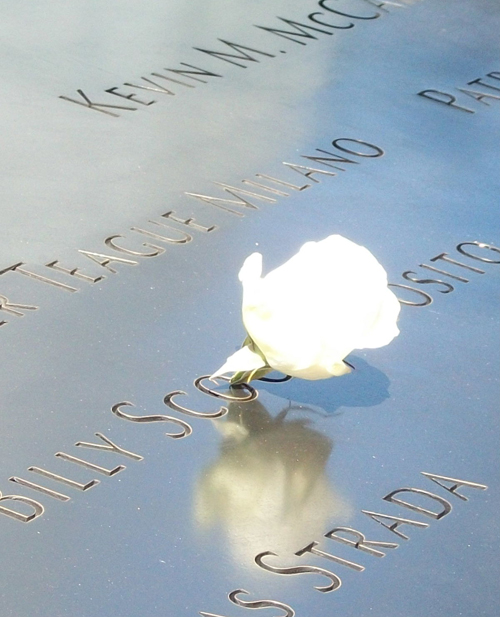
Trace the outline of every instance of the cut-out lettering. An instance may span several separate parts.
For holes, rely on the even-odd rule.
[[[406,540],[410,540],[408,536],[398,530],[399,527],[405,525],[410,525],[419,528],[425,528],[429,527],[429,524],[404,518],[387,515],[370,511],[362,510],[362,513],[365,514],[375,521],[383,526],[393,533]],[[394,521],[389,525],[382,521]]]
[[[445,499],[439,496],[424,490],[415,488],[402,488],[391,492],[382,498],[391,503],[400,505],[411,510],[429,517],[438,520],[449,514],[452,510],[452,504]],[[442,507],[438,512],[424,508],[421,506],[396,498],[394,496],[402,493],[409,493],[428,498],[438,503]]]
[[[210,375],[205,375],[197,378],[194,382],[194,386],[203,393],[218,398],[230,401],[243,402],[248,402],[254,400],[258,397],[258,391],[250,385],[243,383],[237,386],[233,386],[231,389],[233,392],[245,390],[249,393],[243,396],[235,396],[234,394],[222,393],[209,388],[202,383],[205,380],[210,379]],[[222,376],[217,378],[223,381],[227,381],[229,380]]]
[[[39,306],[20,304],[11,302],[6,296],[0,294],[0,310],[2,310],[17,317],[23,317],[24,313],[21,311],[29,311],[38,310]]]
[[[420,302],[413,302],[406,300],[402,299],[398,297],[398,301],[402,304],[409,306],[426,306],[432,303],[434,301],[430,295],[423,291],[410,286],[399,284],[389,283],[387,287],[402,289],[416,293],[419,296],[424,299]]]
[[[201,76],[222,78],[222,75],[213,72],[193,65],[182,62],[180,64],[195,70],[178,69],[174,69],[166,68],[165,70],[188,78],[202,83],[208,83],[207,81],[195,76]],[[191,87],[195,87],[189,84],[182,84]]]
[[[78,289],[60,282],[30,271],[22,267],[24,264],[23,262],[19,262],[0,271],[0,275],[1,275],[9,271],[15,272],[24,276],[55,287],[69,292],[77,292]]]
[[[286,181],[281,180],[277,178],[264,174],[257,173],[255,175],[256,177],[266,179],[270,181],[279,185],[285,186],[290,189],[298,191],[302,191],[307,189],[311,187],[311,185],[307,184],[300,186],[295,185]]]
[[[428,90],[423,90],[417,93],[418,95],[438,103],[443,104],[449,107],[469,113],[473,114],[476,112],[472,109],[468,108],[461,105],[456,104],[457,98],[454,96],[448,93],[433,89],[426,89]]]
[[[461,487],[466,487],[481,490],[485,490],[489,487],[486,485],[473,482],[435,474],[431,474],[426,472],[420,472],[423,476],[434,482],[452,494],[464,501],[468,501],[468,497],[456,491]]]
[[[260,201],[264,201],[272,203],[276,201],[275,199],[246,190],[242,188],[234,187],[226,184],[214,182],[215,184],[222,187],[223,191],[234,197],[236,199],[228,199],[216,197],[195,193],[186,193],[187,195],[208,203],[225,211],[240,216],[245,216],[240,212],[228,206],[237,206],[252,210],[256,210],[260,209],[257,205],[245,198],[245,196],[256,199]]]
[[[145,77],[140,78],[149,85],[137,84],[128,83],[124,83],[125,86],[161,93],[169,95],[175,95],[175,92],[168,89],[154,81],[150,79]]]
[[[117,445],[107,437],[100,432],[96,432],[95,435],[96,436],[103,441],[105,445],[97,443],[98,444],[93,443],[80,441],[75,443],[75,447],[81,447],[103,451],[114,452],[130,458],[137,461],[141,461],[144,457],[140,455],[124,449]]]
[[[255,557],[255,561],[259,567],[270,572],[283,575],[296,575],[308,573],[319,574],[330,580],[330,584],[322,587],[316,586],[314,588],[319,591],[325,593],[337,590],[341,585],[341,579],[334,573],[319,567],[311,566],[300,566],[280,567],[269,565],[264,562],[263,558],[269,556],[277,557],[278,555],[270,551],[266,551],[259,554]]]
[[[165,415],[151,415],[135,416],[122,411],[121,407],[129,406],[134,407],[136,406],[132,403],[125,401],[112,406],[111,410],[113,414],[122,419],[138,423],[145,423],[168,422],[172,423],[182,428],[181,432],[175,433],[166,433],[167,436],[176,439],[187,437],[192,434],[192,427],[184,421],[177,418]]]
[[[472,242],[463,242],[456,246],[457,251],[466,256],[473,259],[483,262],[483,263],[500,264],[500,260],[495,260],[484,257],[481,257],[473,253],[467,251],[462,247],[467,246],[473,246],[491,251],[494,253],[500,254],[500,248],[495,246],[476,241]]]
[[[176,229],[162,222],[158,222],[150,220],[149,223],[159,226],[172,230],[181,237],[174,238],[165,236],[151,231],[136,227],[131,227],[130,229],[135,232],[170,244],[185,244],[190,242],[194,239],[191,235],[186,232]]]
[[[152,248],[155,250],[152,252],[146,252],[129,249],[123,247],[118,245],[115,241],[116,238],[124,238],[125,236],[119,234],[115,234],[106,238],[104,242],[110,248],[115,251],[130,255],[144,257],[155,257],[164,253],[165,249],[149,243],[143,243],[140,245],[148,248]]]
[[[58,500],[65,502],[70,500],[71,498],[68,496],[43,486],[24,479],[16,476],[9,477],[9,481],[13,482],[30,489],[34,490]]]
[[[186,395],[188,394],[183,391],[177,390],[167,394],[164,398],[164,404],[168,406],[172,409],[181,413],[191,416],[200,418],[213,419],[222,417],[228,413],[228,408],[221,406],[219,410],[215,412],[200,412],[193,410],[185,408],[173,401],[173,396]]]
[[[371,541],[367,540],[364,534],[354,529],[343,527],[336,527],[325,534],[325,537],[347,545],[376,557],[382,558],[387,554],[377,549],[382,548],[394,549],[399,547],[398,543],[394,543],[379,541]],[[341,535],[338,534],[341,533],[354,536],[355,540],[352,540],[345,538]]]
[[[249,595],[248,591],[242,589],[238,589],[228,593],[228,599],[234,604],[251,610],[265,608],[278,608],[284,611],[283,615],[279,615],[275,614],[275,617],[294,617],[295,615],[293,608],[286,604],[273,600],[267,600],[247,601],[237,597],[240,595]],[[203,617],[225,617],[218,614],[208,613],[202,611],[198,613]]]
[[[500,92],[500,88],[496,86],[494,86],[488,83],[483,81],[482,78],[478,78],[471,81],[467,82],[468,85],[475,85],[473,84],[481,85],[487,88]]]
[[[52,269],[75,277],[85,281],[93,284],[105,278],[104,274],[103,276],[93,277],[82,273],[79,268],[73,268],[69,269],[59,265],[59,260],[55,260],[44,265]]]
[[[160,215],[165,218],[170,219],[178,223],[189,227],[202,232],[208,233],[213,231],[217,229],[217,225],[212,225],[208,227],[202,225],[198,223],[196,223],[196,219],[192,218],[182,219],[178,217],[174,216],[176,212],[172,210]]]
[[[288,197],[290,194],[272,187],[267,186],[261,183],[251,180],[243,179],[242,183],[250,185],[266,191],[278,196]]]
[[[317,184],[321,181],[313,177],[315,173],[316,174],[331,176],[336,176],[337,174],[333,172],[296,164],[286,163],[288,162],[283,162],[283,166],[284,165],[296,172],[306,177]]]
[[[348,29],[353,28],[355,24],[351,22],[346,25],[339,25],[330,23],[317,18],[318,15],[323,16],[323,13],[319,12],[315,12],[308,15],[308,19],[315,23],[336,29]]]
[[[406,271],[401,275],[407,280],[419,284],[434,284],[441,285],[445,288],[436,290],[444,294],[452,292],[455,288],[450,284],[446,282],[436,279],[421,279],[410,276],[412,275],[416,275],[416,273],[412,271]]]
[[[30,498],[18,495],[9,495],[3,496],[0,491],[0,514],[3,514],[9,517],[24,523],[28,523],[43,515],[44,511],[44,508],[42,504]],[[32,512],[29,514],[25,514],[16,510],[6,507],[6,502],[16,502],[25,504],[31,508]]]
[[[222,60],[242,68],[247,68],[247,64],[242,64],[241,61],[256,62],[260,61],[246,52],[250,52],[268,57],[274,57],[272,54],[241,45],[232,43],[222,39],[217,39],[235,51],[240,53],[237,54],[210,50],[195,47],[194,49],[201,52],[209,55],[219,60]]]
[[[68,454],[61,452],[57,452],[55,455],[56,457],[69,462],[76,464],[100,473],[109,477],[113,476],[127,468],[123,465],[119,465],[111,469],[106,468],[101,466]]]
[[[339,564],[350,568],[358,572],[361,572],[365,570],[363,566],[354,562],[344,559],[332,554],[328,553],[316,548],[319,544],[318,542],[314,541],[294,554],[297,556],[302,556],[306,553],[310,553],[314,555],[328,559],[334,562]]]
[[[332,0],[319,0],[318,4],[322,8],[330,12],[351,18],[355,19],[366,20],[371,20],[380,17],[380,13],[376,13],[368,16],[364,16],[347,13],[333,9],[325,5],[328,2]]]
[[[100,481],[96,479],[93,479],[85,483],[81,483],[60,475],[35,466],[28,467],[28,471],[38,474],[71,487],[72,488],[83,491],[86,491],[98,485]]]
[[[270,203],[276,203],[276,199],[260,194],[250,191],[248,191],[240,187],[236,187],[223,183],[218,182],[214,182],[215,185],[219,186],[226,192],[240,200],[240,194],[256,198],[257,200],[264,201]]]
[[[82,250],[79,249],[78,252],[84,255],[96,263],[105,268],[116,275],[117,270],[108,265],[113,262],[120,263],[130,265],[138,265],[137,261],[116,257],[99,253]]]
[[[370,158],[377,158],[384,155],[384,150],[378,146],[362,140],[350,138],[339,138],[332,141],[332,145],[336,148],[342,151],[356,156]],[[344,142],[347,142],[359,148],[359,145],[366,146],[368,151],[361,149],[356,150],[346,146]],[[339,145],[341,141],[344,145]]]
[[[485,271],[463,263],[449,257],[447,253],[444,252],[430,259],[431,262],[436,262],[440,260],[444,261],[445,263],[449,263],[476,273],[481,274],[485,274]]]
[[[273,600],[267,600],[247,601],[237,597],[240,595],[249,595],[248,591],[241,589],[231,591],[228,595],[229,600],[235,604],[244,608],[252,609],[269,608],[279,608],[283,610],[284,614],[282,617],[294,617],[295,612],[289,605]],[[275,616],[280,617],[282,616]]]
[[[306,45],[307,43],[300,39],[318,40],[315,35],[305,30],[310,30],[328,35],[332,35],[333,33],[327,30],[318,28],[317,27],[280,17],[278,17],[279,20],[294,28],[296,30],[282,30],[277,28],[273,28],[261,26],[255,26],[258,28],[265,31],[302,45]]]
[[[474,91],[469,90],[461,88],[456,89],[473,98],[477,101],[485,105],[489,106],[491,104],[484,100],[485,99],[500,100],[500,96],[482,92]]]
[[[157,102],[154,100],[149,101],[145,101],[137,97],[137,94],[135,93],[124,94],[124,93],[118,91],[118,87],[114,87],[104,90],[108,93],[145,106],[149,106]]]
[[[465,283],[469,283],[469,279],[450,273],[441,269],[436,268],[427,264],[419,264],[419,266],[423,268],[449,277],[455,280]],[[451,289],[450,291],[455,288],[449,284],[447,284]],[[442,293],[449,293],[446,291],[438,290]],[[440,283],[444,283],[443,281],[439,280]],[[408,278],[404,275],[403,273],[404,278]],[[412,280],[410,277],[408,280]],[[413,282],[419,282],[418,280]]]
[[[339,163],[354,164],[358,165],[360,161],[356,161],[321,149],[316,149],[317,152],[328,155],[329,156],[318,156],[302,155],[302,157],[327,166],[343,171],[346,169],[337,165],[333,165],[332,163]]]
[[[115,117],[120,117],[120,115],[116,113],[109,111],[109,109],[123,110],[132,111],[136,111],[138,108],[126,106],[122,106],[92,102],[90,98],[80,89],[78,89],[77,92],[83,100],[76,100],[66,96],[59,96],[59,98],[96,111]]]

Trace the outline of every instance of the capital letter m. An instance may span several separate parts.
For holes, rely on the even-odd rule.
[[[231,48],[235,51],[239,52],[239,54],[232,54],[230,53],[213,51],[195,47],[194,49],[212,56],[220,60],[226,61],[230,63],[243,68],[247,68],[247,65],[237,62],[236,60],[255,62],[260,62],[258,60],[242,50],[246,50],[258,54],[269,57],[275,57],[274,55],[261,51],[241,45],[235,44],[219,38],[218,40]]]

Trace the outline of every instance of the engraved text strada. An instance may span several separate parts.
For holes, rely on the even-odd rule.
[[[338,590],[343,582],[336,568],[346,568],[359,573],[364,571],[371,561],[362,564],[364,556],[379,558],[385,557],[388,550],[392,551],[400,546],[386,538],[373,539],[372,533],[348,527],[334,527],[323,535],[329,542],[327,547],[321,539],[315,539],[295,552],[296,557],[304,558],[305,563],[285,564],[277,553],[265,551],[255,556],[255,564],[269,573],[284,576],[308,575],[321,582],[312,585],[318,592],[327,593]],[[400,516],[400,512],[385,508],[381,511],[362,510],[363,514],[386,529],[399,540],[410,540],[409,533],[429,527],[428,519],[437,523],[452,512],[453,506],[452,500],[467,501],[471,490],[486,490],[487,486],[478,482],[427,472],[421,472],[423,477],[446,492],[446,496],[418,487],[400,487],[388,493],[381,499],[390,506],[410,511],[412,518]],[[45,506],[41,499],[48,497],[60,502],[68,502],[71,497],[48,486],[17,476],[11,476],[8,480],[36,493],[37,499],[16,494],[0,495],[0,514],[25,524],[32,522],[44,514]],[[165,434],[175,440],[191,436],[193,427],[178,417],[163,414],[137,415],[128,411],[136,405],[126,401],[112,405],[111,411],[117,419],[140,424],[168,423],[182,429]],[[241,389],[225,392],[217,391],[205,385],[206,375],[194,380],[195,389],[212,398],[243,403],[254,401],[259,392],[246,383]],[[75,447],[114,454],[137,462],[143,460],[143,455],[119,446],[101,432],[95,432],[98,442],[77,441]],[[31,465],[28,472],[77,491],[86,491],[97,486],[101,481],[91,477],[82,482],[57,472]],[[97,473],[112,478],[127,469],[123,462],[111,467],[105,467],[92,461],[63,452],[56,452],[55,457],[64,462],[81,467],[91,473]],[[280,607],[288,617],[296,614],[290,605],[274,600],[247,600],[240,597],[250,595],[248,591],[238,589],[228,593],[228,598],[235,605],[250,609]],[[173,410],[200,420],[220,418],[228,412],[226,406],[212,412],[201,412],[182,406],[172,399],[179,396],[189,396],[183,391],[175,390],[165,395],[163,403]],[[486,257],[473,251],[483,247],[474,243],[463,243],[458,246],[464,254],[492,263],[497,261],[490,256]],[[335,555],[333,542],[345,545],[356,551],[350,559]],[[307,554],[324,559],[334,570],[307,564]],[[201,617],[223,617],[214,613],[200,612]],[[420,515],[424,520],[414,519]]]
[[[423,477],[446,492],[446,496],[418,487],[401,487],[391,491],[381,498],[389,506],[410,511],[412,518],[400,516],[400,512],[385,508],[381,511],[361,510],[363,514],[386,529],[398,539],[408,541],[412,532],[428,528],[430,524],[426,519],[437,523],[453,511],[453,500],[468,501],[471,490],[486,490],[487,486],[478,482],[427,472],[421,472]],[[322,558],[336,570],[341,567],[360,573],[372,562],[370,558],[365,566],[362,562],[364,556],[379,558],[385,557],[388,550],[392,551],[400,546],[386,538],[373,539],[372,533],[348,527],[334,527],[323,535],[330,542],[327,547],[321,539],[315,539],[295,552],[296,556],[307,560],[307,554]],[[0,515],[26,524],[34,521],[45,513],[45,505],[40,499],[48,497],[60,502],[68,502],[71,497],[50,487],[19,476],[11,476],[8,480],[36,493],[37,499],[15,494],[3,495],[0,491]],[[285,576],[310,575],[321,584],[312,584],[316,590],[323,593],[335,592],[342,584],[342,579],[336,571],[304,563],[287,564],[282,562],[279,555],[269,550],[255,555],[255,564],[269,573]],[[193,427],[178,417],[162,414],[139,415],[123,410],[135,406],[129,402],[121,402],[112,406],[111,412],[118,419],[140,424],[171,423],[182,430],[165,433],[175,440],[191,436]],[[137,462],[143,460],[143,455],[121,447],[101,432],[95,432],[98,442],[78,441],[74,445],[80,449],[95,450],[117,455]],[[222,392],[203,385],[208,376],[202,376],[193,381],[197,390],[213,398],[242,403],[254,401],[259,392],[245,383],[243,390]],[[27,471],[53,482],[78,491],[86,491],[100,484],[98,479],[89,477],[83,482],[41,467],[30,466]],[[127,469],[123,462],[108,468],[91,461],[63,452],[56,452],[55,457],[64,462],[81,467],[91,473],[97,473],[112,478]],[[273,600],[248,600],[238,597],[249,595],[244,589],[237,589],[228,594],[230,602],[249,609],[271,607],[280,608],[288,615],[295,615],[294,609],[287,604]],[[224,406],[213,412],[198,412],[180,405],[172,400],[179,395],[188,396],[184,391],[175,390],[164,396],[164,404],[174,410],[201,420],[220,418],[228,412]],[[349,547],[356,551],[350,559],[335,555],[332,541]],[[463,242],[460,246],[463,252],[467,251],[477,259],[483,258],[491,263],[496,260],[471,252],[479,245]],[[204,617],[222,617],[213,613],[199,612]],[[420,515],[424,520],[414,519]]]
[[[398,505],[411,511],[438,521],[451,513],[453,506],[445,497],[420,488],[398,488],[384,496],[383,500],[392,504]],[[322,593],[326,593],[338,590],[343,582],[336,572],[321,567],[309,565],[283,565],[278,560],[278,554],[266,550],[255,557],[255,563],[262,569],[271,573],[286,576],[314,575],[321,584],[315,584],[313,588]],[[398,543],[381,540],[369,540],[363,531],[346,527],[336,527],[325,533],[324,537],[350,547],[358,552],[356,559],[364,554],[378,558],[385,557],[386,553],[379,549],[395,549],[399,547]],[[429,523],[399,516],[367,510],[361,511],[372,520],[378,523],[400,539],[409,540],[408,529],[404,532],[399,529],[405,527],[424,530],[429,527]],[[469,499],[462,494],[457,493],[458,488],[463,487],[479,490],[487,490],[487,485],[426,472],[421,472],[424,477],[436,483],[451,495],[463,500]],[[321,542],[315,540],[294,554],[300,557],[312,554],[359,573],[365,570],[365,566],[323,550]],[[295,615],[294,608],[277,603],[272,606],[280,606],[287,610],[289,615]],[[428,503],[435,504],[427,508],[420,505],[422,495]],[[200,612],[201,617],[223,617],[212,613]],[[241,591],[237,590],[227,594],[231,602],[233,595]],[[395,496],[405,494],[406,500]]]

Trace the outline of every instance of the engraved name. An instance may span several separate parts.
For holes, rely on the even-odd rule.
[[[118,274],[118,268],[138,266],[142,260],[148,260],[165,254],[168,247],[180,247],[217,230],[217,225],[198,222],[192,217],[181,217],[175,210],[169,210],[155,219],[149,219],[147,223],[131,227],[127,232],[112,234],[103,240],[104,247],[93,250],[78,249],[78,253],[98,265],[105,274],[94,274],[83,271],[80,266],[64,264],[57,258],[44,265],[51,272],[42,269],[43,274],[21,261],[0,269],[0,276],[20,276],[27,282],[37,285],[41,284],[66,293],[74,293],[82,290],[76,285],[81,281],[89,286],[104,281],[107,276]],[[307,164],[283,162],[285,169],[297,173],[309,181],[303,184],[296,184],[287,178],[279,178],[258,172],[253,178],[241,180],[242,187],[214,181],[219,192],[231,198],[208,194],[185,192],[188,197],[232,216],[242,217],[267,205],[271,205],[290,196],[293,191],[303,192],[320,183],[322,179],[331,178],[367,160],[382,157],[385,153],[379,146],[360,139],[343,137],[332,140],[330,149],[317,148],[315,152],[301,155]],[[10,298],[0,289],[0,327],[7,325],[11,320],[6,317],[12,317],[14,321],[40,308],[25,298]]]
[[[64,95],[59,95],[60,99],[114,118],[120,117],[122,112],[131,112],[146,108],[159,102],[169,100],[186,88],[196,88],[213,80],[224,77],[219,68],[230,65],[245,69],[265,59],[275,58],[288,52],[283,49],[257,49],[251,46],[222,39],[217,39],[217,45],[213,50],[193,46],[193,50],[214,61],[214,68],[201,68],[197,59],[194,64],[181,61],[178,68],[163,68],[125,82],[121,85],[106,88],[103,93],[90,95],[82,89],[77,89],[77,97]],[[343,10],[336,0],[318,0],[317,5],[323,10],[310,13],[300,21],[277,16],[278,23],[273,26],[253,25],[259,30],[287,42],[291,42],[303,46],[324,36],[332,36],[335,32],[353,29],[357,23],[374,20],[393,9],[405,7],[397,2],[387,2],[372,0],[353,0],[356,8]],[[376,6],[381,11],[367,10],[360,4]]]
[[[350,560],[342,557],[323,549],[323,539],[315,540],[294,553],[299,557],[314,556],[359,573],[367,568],[357,561],[363,556],[382,558],[386,556],[387,552],[399,548],[399,543],[378,539],[371,539],[362,531],[348,527],[335,527],[324,534],[324,538],[349,547],[354,551]],[[440,495],[421,488],[403,487],[390,492],[381,498],[386,502],[404,508],[434,521],[439,521],[452,512],[453,507],[452,502]],[[341,578],[335,571],[314,565],[281,565],[278,554],[266,550],[255,557],[255,563],[265,571],[284,576],[314,575],[323,577],[323,584],[313,586],[318,592],[327,593],[338,590],[342,584]],[[408,530],[423,530],[429,527],[429,523],[419,520],[363,509],[361,512],[402,540],[409,541]],[[461,501],[468,501],[468,497],[458,490],[466,489],[487,490],[487,486],[479,483],[421,471],[423,477],[433,482]],[[250,593],[240,588],[228,593],[228,599],[234,604],[247,608],[276,607],[285,611],[284,617],[294,617],[295,611],[290,605],[272,600],[262,600],[245,603],[237,596]],[[229,617],[218,614],[199,611],[200,617]]]
[[[67,463],[108,478],[113,478],[118,474],[126,470],[126,466],[121,463],[112,467],[99,464],[94,460],[83,459],[71,453],[58,451],[54,455],[59,461],[63,461],[62,469],[53,470],[35,465],[30,466],[26,469],[30,474],[28,478],[15,475],[8,478],[10,482],[60,502],[67,502],[71,500],[70,495],[51,488],[50,483],[81,492],[85,492],[99,485],[102,481],[95,477],[77,478],[66,475]],[[138,415],[133,412],[134,404],[128,401],[122,401],[112,406],[111,411],[114,417],[127,422],[143,424],[160,423],[171,428],[164,435],[176,440],[188,437],[194,432],[192,426],[181,418],[164,414],[154,414]],[[14,494],[3,495],[0,490],[0,514],[23,523],[31,523],[45,513],[45,502],[24,495]],[[214,398],[241,403],[252,401],[259,395],[252,386],[244,384],[239,388],[226,393],[211,389],[203,383],[209,376],[200,376],[194,382],[194,387],[200,392]],[[141,455],[123,448],[100,432],[95,432],[98,442],[79,441],[74,444],[75,448],[116,454],[140,463],[145,458]],[[175,390],[165,395],[162,403],[169,408],[186,416],[201,419],[214,419],[224,416],[228,410],[223,406],[213,412],[202,412],[184,406],[178,403],[178,398],[187,396],[187,392]],[[49,480],[49,485],[39,483],[40,477]]]
[[[479,108],[483,105],[490,106],[490,102],[495,101],[500,101],[500,71],[492,71],[485,75],[467,82],[466,86],[470,86],[475,89],[460,87],[453,89],[460,94],[452,94],[446,91],[434,89],[427,89],[418,93],[418,95],[430,100],[454,109],[472,114],[476,113],[476,109],[469,107],[471,98],[480,103]]]
[[[433,285],[437,293],[446,294],[455,291],[457,285],[469,283],[472,279],[485,274],[492,267],[500,265],[500,248],[492,245],[477,241],[466,241],[458,244],[455,249],[458,254],[451,256],[448,252],[443,252],[429,259],[431,264],[419,264],[419,268],[426,270],[425,275],[428,271],[444,276],[447,280],[440,278],[420,278],[425,274],[409,270],[404,272],[402,276],[405,280],[421,286]],[[398,298],[401,304],[420,307],[429,305],[433,302],[433,298],[427,291],[405,284],[389,283],[390,287],[404,290],[404,294],[414,298],[413,300]],[[487,269],[479,268],[479,263]],[[454,258],[460,256],[460,261]],[[450,283],[450,278],[454,284]]]
[[[58,459],[92,473],[83,480],[43,467],[31,466],[26,470],[32,474],[27,478],[19,476],[10,476],[9,481],[36,494],[37,499],[21,494],[0,495],[0,515],[25,524],[30,523],[44,514],[45,506],[39,495],[61,502],[69,502],[71,498],[64,490],[70,489],[83,492],[94,488],[101,483],[94,473],[111,479],[125,470],[126,466],[121,462],[113,466],[105,465],[65,452],[57,451],[54,456]],[[380,539],[374,540],[362,530],[342,526],[332,528],[324,534],[324,538],[347,546],[358,552],[348,559],[323,549],[322,540],[314,540],[294,553],[298,557],[315,556],[359,573],[367,568],[358,561],[362,554],[377,558],[385,557],[387,550],[393,550],[399,547],[399,543]],[[440,495],[418,487],[399,487],[382,497],[383,501],[434,521],[439,521],[451,513],[453,508],[452,502]],[[254,557],[257,566],[270,573],[285,576],[312,574],[321,576],[327,581],[314,587],[319,592],[326,593],[338,590],[342,584],[341,577],[332,570],[310,564],[282,565],[278,554],[265,550]],[[112,405],[111,411],[116,418],[136,424],[167,424],[169,428],[165,435],[175,440],[189,437],[193,432],[192,426],[181,418],[164,414],[147,414],[139,415],[133,412],[135,405],[127,400]],[[395,515],[393,512],[362,510],[363,514],[382,526],[401,540],[409,541],[408,530],[423,530],[429,527],[429,522]],[[487,486],[478,482],[427,472],[420,472],[423,476],[445,490],[451,496],[467,503],[468,498],[462,491],[466,489],[487,490]],[[209,378],[205,375],[194,380],[194,387],[203,394],[226,401],[249,402],[257,399],[258,391],[247,383],[223,393],[212,389],[203,383]],[[125,449],[101,433],[96,431],[97,442],[79,441],[74,444],[76,448],[116,454],[137,462],[145,460],[141,454]],[[216,411],[204,412],[181,405],[175,398],[187,396],[187,392],[175,390],[165,395],[163,404],[176,412],[198,419],[217,419],[227,414],[227,407],[221,406]],[[265,608],[281,608],[287,617],[293,617],[296,613],[290,605],[274,600],[247,600],[240,597],[250,595],[245,589],[236,589],[227,595],[232,604],[248,609]],[[201,617],[228,617],[217,614],[200,611]]]

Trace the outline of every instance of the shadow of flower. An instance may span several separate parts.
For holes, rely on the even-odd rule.
[[[329,379],[310,381],[299,379],[295,379],[279,384],[269,384],[259,381],[258,389],[295,402],[321,408],[330,414],[342,407],[369,407],[378,405],[388,398],[390,381],[384,373],[368,364],[365,360],[360,357],[350,355],[348,360],[356,369],[344,376]]]

